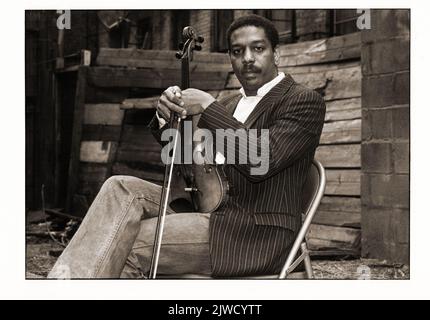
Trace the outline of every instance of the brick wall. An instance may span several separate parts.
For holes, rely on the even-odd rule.
[[[172,12],[168,10],[161,11],[156,11],[153,16],[153,28],[152,33],[153,39],[152,43],[153,49],[158,50],[168,50],[173,48],[172,19]]]
[[[190,25],[194,27],[198,31],[199,35],[204,36],[204,43],[202,47],[202,51],[207,51],[207,52],[211,51],[212,35],[211,29],[213,20],[212,17],[213,10],[192,10],[190,16]]]
[[[329,10],[296,10],[296,31],[297,41],[299,42],[318,39],[325,38],[329,36]]]
[[[409,100],[409,46],[410,42],[409,17],[409,10],[371,10],[371,29],[362,32],[362,105],[363,109],[362,130],[362,173],[361,177],[362,211],[362,256],[386,259],[391,261],[407,263],[409,259]]]

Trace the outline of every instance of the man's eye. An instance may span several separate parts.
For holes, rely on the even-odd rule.
[[[239,55],[240,54],[240,50],[239,49],[235,49],[232,51],[233,55]]]
[[[264,48],[260,46],[256,46],[258,47],[255,47],[255,51],[259,52],[263,51]]]

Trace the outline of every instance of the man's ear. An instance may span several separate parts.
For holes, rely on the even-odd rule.
[[[275,49],[274,47],[274,61],[276,66],[279,66],[280,60],[280,50],[279,45],[276,45]]]

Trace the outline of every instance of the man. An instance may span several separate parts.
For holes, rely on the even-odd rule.
[[[192,213],[176,213],[169,208],[166,218],[158,270],[158,274],[201,273],[217,277],[230,276],[243,276],[279,272],[301,224],[301,191],[317,147],[324,120],[325,106],[323,99],[317,93],[295,83],[290,76],[278,72],[279,58],[279,36],[273,24],[262,17],[252,15],[239,18],[233,22],[228,31],[229,53],[233,69],[242,86],[239,94],[219,102],[207,93],[193,88],[182,91],[176,86],[167,89],[161,96],[157,105],[158,119],[154,119],[151,125],[155,135],[159,137],[173,111],[184,117],[191,114],[201,114],[198,126],[215,134],[217,129],[269,129],[269,163],[267,172],[259,175],[252,174],[253,163],[225,165],[224,170],[235,192],[225,206],[212,214]],[[80,228],[57,262],[49,276],[54,278],[64,276],[64,269],[71,278],[143,277],[148,274],[161,191],[160,187],[140,179],[115,175],[106,181],[88,212]],[[261,146],[261,141],[257,140],[256,147]]]

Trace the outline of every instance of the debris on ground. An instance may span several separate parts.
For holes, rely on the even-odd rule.
[[[33,219],[31,222],[27,221],[26,250],[26,279],[45,279],[55,262],[79,226],[79,221],[71,219],[60,219],[39,215],[37,219]],[[368,259],[360,259],[336,260],[330,260],[326,259],[322,260],[313,259],[312,263],[315,279],[346,280],[351,280],[355,279],[364,280],[382,280],[409,279],[410,275],[409,265],[396,264],[390,263],[384,260]]]

